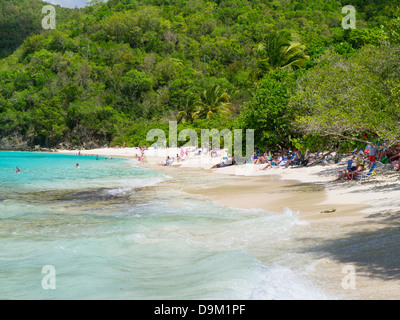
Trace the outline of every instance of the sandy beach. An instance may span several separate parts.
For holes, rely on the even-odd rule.
[[[240,191],[240,194],[246,193],[246,199],[253,194],[252,201],[237,201],[235,205],[243,208],[256,207],[263,207],[263,197],[259,197],[254,193],[262,193],[254,183],[256,181],[264,181],[263,177],[269,176],[281,181],[289,181],[291,185],[295,181],[307,184],[312,184],[325,190],[323,199],[319,199],[319,206],[326,208],[334,206],[359,206],[363,217],[370,215],[386,217],[400,211],[400,175],[387,167],[379,166],[375,169],[376,175],[361,181],[354,181],[340,182],[334,181],[339,171],[345,168],[345,164],[318,165],[307,167],[290,167],[286,169],[282,167],[276,167],[262,171],[263,165],[244,164],[215,169],[211,169],[212,166],[223,161],[224,154],[214,158],[206,156],[194,156],[192,151],[183,162],[174,161],[170,166],[165,167],[158,165],[166,160],[166,156],[175,157],[179,152],[178,148],[157,149],[149,148],[145,153],[145,160],[143,164],[138,164],[152,169],[165,171],[171,168],[202,169],[213,173],[247,178],[242,180],[249,185]],[[74,150],[70,151],[60,150],[58,152],[73,154],[96,155],[107,157],[132,158],[133,159],[141,154],[140,149],[136,148],[104,148],[89,150]],[[224,201],[228,195],[221,193],[223,197],[218,201]],[[301,199],[304,205],[303,209],[307,207],[307,200]],[[234,192],[230,189],[229,193]]]
[[[160,166],[167,156],[174,157],[179,153],[179,149],[146,149],[143,164],[138,164],[153,170],[164,172],[175,179],[163,183],[165,188],[180,188],[191,195],[214,201],[226,206],[248,209],[256,208],[281,213],[287,208],[298,214],[299,218],[307,224],[307,239],[298,239],[307,242],[310,237],[322,239],[321,243],[329,241],[335,244],[334,249],[325,250],[321,244],[321,254],[316,256],[314,275],[317,280],[324,284],[325,289],[342,299],[398,299],[400,291],[400,269],[397,246],[393,231],[399,227],[400,207],[400,183],[399,174],[382,166],[377,166],[376,174],[362,181],[352,181],[342,182],[334,181],[338,173],[345,165],[336,164],[305,167],[273,168],[261,171],[263,165],[243,164],[214,169],[209,169],[221,161],[226,154],[220,154],[216,157],[199,156],[190,151],[183,162],[174,161],[170,166]],[[112,149],[80,150],[82,155],[94,155],[136,159],[141,153],[138,148],[126,148]],[[344,289],[343,280],[348,266],[353,267],[356,273],[356,287]],[[351,250],[353,241],[360,238],[364,241],[355,251]],[[205,175],[214,183],[203,184]],[[376,245],[382,246],[382,250],[369,250]],[[79,150],[58,152],[77,154]]]

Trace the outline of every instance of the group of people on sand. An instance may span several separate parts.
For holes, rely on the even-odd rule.
[[[400,144],[395,145],[397,146],[392,146],[384,147],[378,150],[369,144],[368,144],[364,152],[368,158],[368,159],[370,163],[374,163],[377,161],[381,162],[383,164],[390,164],[393,170],[399,171],[400,169],[399,165],[400,153]]]
[[[175,158],[170,158],[172,157],[167,156],[166,160],[159,163],[159,165],[166,166],[171,165],[176,160],[177,162],[181,162],[185,160],[185,158],[189,155],[189,151],[188,149],[180,148],[179,153],[177,153]]]
[[[284,150],[281,154],[279,154],[274,158],[271,151],[266,150],[264,154],[260,154],[257,149],[254,154],[252,158],[253,164],[265,164],[265,166],[260,170],[264,170],[270,168],[275,165],[276,166],[283,166],[283,168],[287,168],[291,165],[299,165],[306,166],[308,162],[299,150],[295,150],[292,152]],[[184,160],[183,156],[184,154],[188,155],[188,150],[184,151],[181,148],[180,153],[181,155],[177,154],[175,159],[168,156],[165,160],[159,163],[160,166],[166,166],[171,165],[175,161],[180,162]],[[234,165],[236,164],[235,157],[231,156],[232,157],[223,157],[223,161],[214,165],[209,169],[214,169]],[[217,150],[212,149],[209,154],[211,158],[216,156],[213,152],[217,152]],[[195,151],[200,151],[201,149],[197,150],[197,147]]]
[[[364,153],[361,149],[361,151],[359,151],[354,160],[355,160],[355,164],[353,167],[352,164],[353,160],[350,160],[348,167],[348,168],[343,170],[339,172],[336,181],[343,180],[352,180],[362,172],[365,168],[365,159],[368,155],[368,152],[364,151]]]
[[[343,180],[352,180],[356,177],[367,168],[373,169],[373,167],[376,162],[380,162],[383,164],[390,164],[392,169],[396,171],[400,171],[400,143],[396,147],[388,146],[390,147],[385,147],[379,150],[368,143],[364,151],[362,150],[358,151],[358,153],[352,153],[356,155],[353,159],[349,160],[347,168],[339,172],[336,181]]]
[[[392,168],[397,171],[399,171],[400,169],[400,144],[399,144],[395,147],[390,146],[389,148],[385,148],[378,153],[379,161],[380,161],[385,164],[386,164],[390,163]]]
[[[231,166],[236,164],[235,159],[234,157],[225,157],[222,162],[219,163],[212,166],[211,169],[221,168],[224,167]]]
[[[382,163],[390,163],[392,168],[398,172],[400,169],[400,144],[395,147],[386,147],[379,149],[369,144],[364,148],[366,149],[357,152],[353,151],[354,157],[350,166],[346,169],[339,172],[337,180],[345,180],[352,179],[358,175],[369,166],[371,168],[374,163],[378,161]],[[284,169],[294,166],[306,166],[317,161],[318,164],[319,152],[316,156],[310,155],[307,151],[304,155],[300,150],[283,150],[281,153],[273,154],[270,149],[261,154],[257,148],[251,160],[254,165],[262,165],[259,170],[264,170],[276,167],[280,167]],[[159,165],[166,166],[171,165],[175,161],[180,162],[185,159],[189,151],[181,148],[180,153],[176,154],[176,158],[167,156],[166,161],[162,161]],[[225,157],[221,162],[212,166],[211,169],[219,168],[236,164],[234,157]],[[213,153],[214,149],[208,150],[211,157],[216,157]],[[136,156],[142,162],[145,153],[142,152],[142,157]],[[196,148],[195,155],[202,149]]]
[[[292,152],[284,150],[274,158],[272,152],[266,150],[262,156],[256,150],[253,156],[253,164],[264,164],[266,165],[259,170],[265,170],[273,167],[274,166],[282,166],[286,169],[291,165],[298,165],[307,166],[307,161],[303,156],[300,150],[295,150]]]
[[[390,164],[393,170],[400,171],[400,144],[394,147],[393,146],[380,148],[379,149],[368,143],[364,150],[356,151],[351,152],[354,156],[346,169],[339,172],[336,180],[352,180],[367,168],[371,169],[374,164],[378,161],[384,164]],[[274,167],[281,167],[285,169],[292,165],[307,166],[310,158],[307,154],[303,155],[299,150],[295,150],[292,152],[284,150],[281,153],[274,157],[271,151],[266,150],[263,154],[259,154],[258,150],[256,150],[252,158],[253,164],[259,165],[260,164],[265,164],[259,170],[265,170]]]

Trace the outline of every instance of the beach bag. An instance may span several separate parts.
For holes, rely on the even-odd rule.
[[[381,163],[386,164],[388,164],[390,161],[388,157],[387,156],[386,154],[381,160]]]

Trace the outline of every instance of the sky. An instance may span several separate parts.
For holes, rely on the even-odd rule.
[[[46,2],[57,5],[57,4],[63,7],[72,8],[78,7],[79,8],[85,7],[86,3],[90,0],[46,0]]]

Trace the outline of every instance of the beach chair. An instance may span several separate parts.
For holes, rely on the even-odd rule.
[[[278,166],[286,166],[287,161],[289,161],[289,157],[283,156],[282,155],[282,159],[279,163]]]
[[[304,167],[308,165],[310,158],[309,154],[308,156],[308,150],[305,154],[301,153],[301,156],[299,160],[298,166],[304,166]]]
[[[304,156],[301,152],[301,155],[299,159],[298,154],[293,154],[292,156],[291,163],[289,163],[293,166],[306,166],[307,164],[307,160],[305,158],[305,154]]]
[[[347,168],[348,176],[347,174],[348,180],[351,180],[356,179],[357,176],[363,175],[363,173],[365,169],[365,161],[363,162],[363,166],[362,171],[358,172],[356,172],[356,170],[357,166],[352,166],[352,161],[354,160],[350,160],[349,159]]]
[[[165,162],[163,165],[164,166],[168,166],[173,164],[175,159],[176,158],[174,158],[170,159],[170,160]]]
[[[353,159],[349,159],[351,160],[348,160],[347,171],[350,171],[352,167],[352,165]]]
[[[294,166],[300,166],[301,164],[301,158],[295,158],[291,161],[291,165]]]
[[[281,159],[278,163],[273,162],[275,161],[270,161],[271,165],[271,166],[275,167],[279,167],[282,163],[284,160]]]
[[[375,162],[367,173],[361,172],[359,174],[354,177],[354,179],[359,180],[361,180],[367,178],[372,175],[372,174],[374,171],[376,167],[377,163]]]

